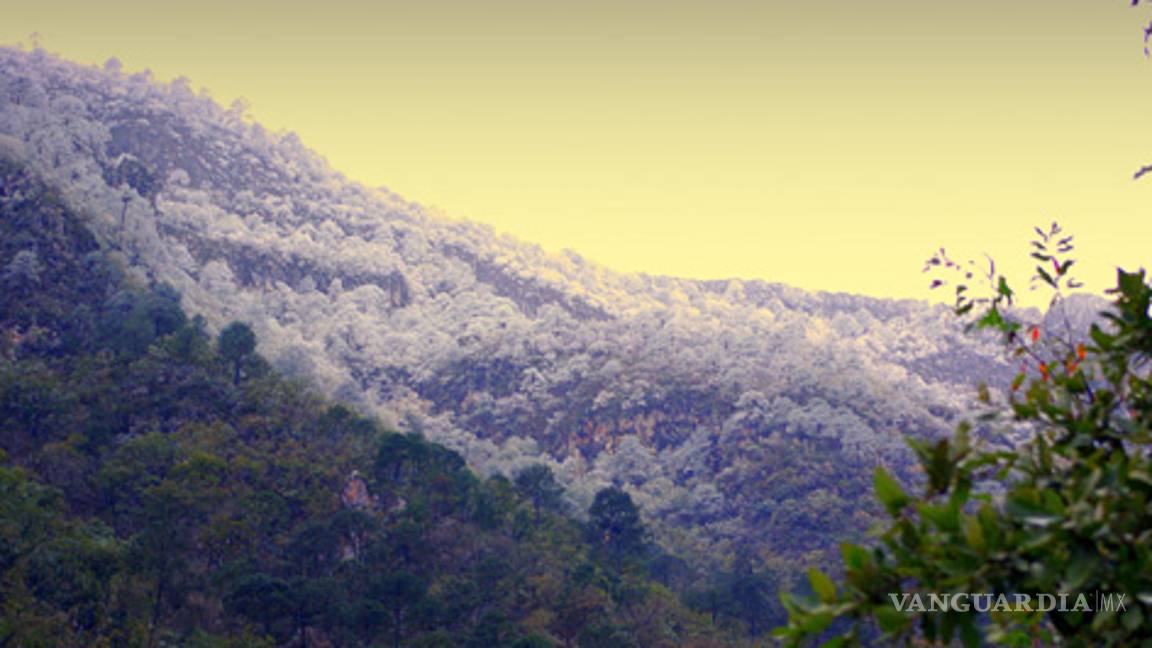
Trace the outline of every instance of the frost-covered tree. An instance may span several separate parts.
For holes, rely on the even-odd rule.
[[[5,266],[3,276],[5,283],[15,290],[25,290],[40,283],[40,277],[44,268],[35,250],[21,250],[13,256],[12,260]]]
[[[829,480],[846,463],[881,460],[906,465],[910,457],[899,448],[873,451],[901,431],[932,435],[946,429],[964,377],[947,369],[960,365],[967,376],[999,361],[948,327],[939,310],[919,304],[810,293],[760,281],[706,281],[614,273],[569,253],[554,255],[476,224],[450,218],[385,191],[350,183],[291,133],[271,133],[182,82],[159,84],[147,74],[126,75],[115,61],[102,69],[77,66],[55,58],[0,49],[0,134],[24,150],[21,155],[60,186],[62,196],[91,216],[91,228],[120,251],[125,273],[143,283],[164,282],[180,290],[182,304],[218,328],[238,318],[253,323],[274,365],[310,379],[329,393],[336,389],[395,421],[415,412],[433,437],[459,451],[482,472],[513,474],[534,462],[554,466],[570,500],[586,510],[598,490],[610,484],[630,484],[657,532],[684,522],[673,501],[714,488],[729,501],[707,513],[711,523],[684,545],[721,553],[735,533],[772,537],[756,526],[762,501],[801,499],[815,484],[759,475],[762,456],[822,457]],[[151,340],[144,330],[121,339]],[[21,189],[4,187],[13,202]],[[110,309],[137,307],[117,301]]]

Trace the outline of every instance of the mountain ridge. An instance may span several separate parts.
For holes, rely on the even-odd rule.
[[[812,293],[762,281],[708,280],[617,274],[572,254],[552,255],[472,222],[448,220],[394,195],[349,182],[291,134],[275,134],[191,91],[187,81],[155,84],[148,75],[78,66],[39,51],[26,53],[0,49],[0,135],[20,142],[30,163],[58,183],[68,199],[90,216],[92,229],[125,252],[133,273],[180,290],[184,306],[217,327],[236,319],[252,323],[277,368],[313,379],[321,388],[461,452],[482,474],[509,473],[539,459],[552,465],[581,510],[601,486],[620,483],[632,491],[664,541],[701,557],[730,563],[740,546],[751,545],[764,563],[809,552],[795,543],[764,542],[766,533],[796,530],[799,511],[837,532],[811,536],[817,551],[831,551],[841,532],[862,531],[867,484],[852,476],[879,462],[910,471],[903,435],[932,436],[948,430],[975,376],[1007,377],[1009,370],[993,347],[965,335],[946,307],[833,293]],[[814,465],[808,475],[778,463],[781,456]]]

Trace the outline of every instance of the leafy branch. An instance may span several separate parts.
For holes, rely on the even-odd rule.
[[[882,468],[875,469],[874,490],[890,517],[873,547],[843,544],[844,580],[839,584],[816,570],[808,575],[813,596],[783,595],[790,622],[774,632],[789,647],[824,640],[824,646],[856,645],[882,636],[887,644],[946,645],[957,639],[967,647],[990,643],[1004,645],[1130,646],[1152,642],[1152,454],[1152,390],[1148,368],[1152,350],[1151,291],[1143,271],[1118,273],[1112,303],[1082,341],[1068,324],[1062,335],[1025,321],[1013,305],[1015,293],[990,260],[986,270],[953,261],[941,250],[927,266],[944,272],[955,283],[955,312],[973,330],[996,329],[1007,351],[1023,363],[1004,404],[995,406],[982,385],[980,398],[1013,425],[1027,427],[1031,437],[1012,449],[989,449],[973,438],[971,423],[961,423],[952,437],[935,441],[909,440],[926,476],[921,494],[912,493]],[[955,593],[1015,594],[1123,593],[1129,602],[1124,610],[1036,610],[1019,606],[979,613],[973,610],[937,612],[896,608],[892,596]],[[1033,284],[1053,291],[1052,306],[1058,305],[1064,293],[1081,285],[1071,276],[1073,240],[1055,225],[1038,231],[1030,254],[1037,263]],[[992,478],[1003,485],[1001,496],[981,491],[977,485]],[[968,287],[976,278],[984,286],[978,290]],[[935,279],[934,287],[949,285],[947,280]]]

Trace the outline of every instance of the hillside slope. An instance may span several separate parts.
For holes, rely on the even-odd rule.
[[[23,157],[87,214],[97,235],[125,252],[130,274],[175,287],[189,312],[203,316],[213,330],[235,318],[252,324],[272,365],[459,451],[481,474],[509,473],[538,460],[553,466],[577,509],[585,511],[596,491],[612,483],[626,488],[642,505],[662,542],[704,560],[726,565],[743,553],[764,564],[820,553],[866,526],[868,466],[883,461],[899,472],[908,465],[902,434],[929,435],[945,431],[974,377],[1004,374],[995,353],[965,337],[942,307],[837,294],[816,294],[758,281],[708,281],[616,274],[569,253],[554,256],[473,223],[451,220],[391,194],[349,182],[289,133],[270,133],[235,108],[223,109],[182,81],[159,85],[146,74],[125,75],[114,60],[102,69],[81,67],[40,52],[0,51],[0,145]]]
[[[583,525],[564,515],[546,478],[477,478],[457,453],[417,437],[386,432],[381,425],[272,372],[233,325],[216,342],[205,333],[202,320],[186,318],[172,289],[125,277],[119,253],[100,244],[51,189],[0,155],[0,476],[0,646],[317,646],[460,646],[526,648],[742,645],[735,626],[722,629],[680,603],[674,592],[649,576],[666,557],[639,540],[626,547],[605,538],[601,524],[635,510],[617,490]]]

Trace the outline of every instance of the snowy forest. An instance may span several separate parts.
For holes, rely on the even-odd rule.
[[[249,118],[241,101],[225,109],[185,79],[159,84],[146,73],[127,75],[115,59],[98,68],[75,65],[43,51],[0,50],[0,147],[46,177],[120,255],[130,275],[176,289],[182,306],[217,330],[232,320],[248,323],[261,341],[260,351],[276,369],[306,381],[403,431],[416,433],[458,451],[480,475],[510,474],[539,461],[554,469],[573,511],[586,510],[597,490],[614,484],[633,494],[661,543],[693,562],[723,569],[740,556],[764,567],[803,556],[818,556],[845,535],[860,534],[874,512],[866,494],[869,467],[881,463],[900,473],[911,466],[902,435],[932,436],[948,431],[976,376],[1011,376],[995,348],[965,335],[946,307],[830,293],[812,293],[759,281],[708,281],[613,273],[569,253],[555,255],[467,221],[432,212],[389,191],[351,183],[291,133],[271,133]]]
[[[237,7],[230,21],[190,6],[180,45],[205,53],[193,19],[208,21],[214,61],[278,79],[270,95],[253,76],[175,78],[138,7],[20,8],[5,28],[24,22],[108,49],[52,54],[35,32],[29,45],[0,46],[0,647],[383,648],[750,648],[754,646],[1152,646],[1152,289],[1140,245],[1149,169],[1134,146],[1137,71],[1124,48],[1150,50],[1147,1],[1125,4],[1142,15],[1142,41],[1102,43],[1119,22],[1068,6],[867,7],[854,13],[821,6],[571,6]],[[608,238],[643,269],[670,250],[704,274],[711,254],[733,269],[736,252],[761,251],[758,279],[620,273],[569,250],[547,249],[472,220],[508,209],[513,222],[565,227],[517,229],[601,254],[579,231]],[[1033,275],[1025,288],[1011,260],[954,258],[954,243],[1006,244],[1023,214],[1045,213],[1031,241],[1018,241]],[[282,123],[309,136],[262,125],[245,99],[223,102],[198,83],[298,106],[323,98]],[[395,190],[413,179],[440,201],[471,182],[470,213],[448,213]],[[902,295],[895,273],[922,279],[923,301],[805,290],[776,280]],[[927,237],[943,236],[922,266],[897,269]],[[489,153],[522,164],[485,176]],[[568,144],[600,137],[630,150]],[[358,154],[342,156],[337,134],[356,140]],[[371,169],[393,187],[358,182]],[[1095,295],[1105,265],[1116,283]],[[331,164],[317,148],[363,166]],[[548,141],[547,155],[514,142]]]
[[[330,516],[340,524],[370,524],[335,512],[340,506],[389,520],[390,529],[340,527],[328,536],[345,560],[357,559],[375,533],[403,549],[390,559],[420,575],[381,584],[394,600],[438,601],[434,608],[377,610],[370,624],[351,598],[343,608],[309,612],[290,605],[288,570],[247,541],[245,559],[263,568],[213,582],[216,554],[181,577],[216,596],[185,615],[176,571],[124,575],[123,597],[140,599],[121,641],[157,645],[156,627],[194,627],[196,613],[239,642],[304,643],[319,636],[352,646],[386,628],[394,645],[433,638],[457,602],[437,598],[455,575],[441,564],[407,554],[419,542],[394,540],[411,521],[435,547],[454,546],[424,516],[470,532],[524,564],[548,564],[543,576],[527,569],[492,578],[533,590],[546,615],[509,598],[490,625],[479,601],[443,645],[489,645],[494,631],[510,645],[659,645],[734,645],[784,620],[774,592],[804,589],[806,566],[832,567],[844,541],[858,541],[886,515],[871,493],[875,468],[913,484],[925,477],[905,439],[944,440],[974,403],[976,382],[1007,388],[1015,373],[992,332],[972,335],[945,305],[801,290],[764,281],[708,280],[615,273],[569,252],[556,254],[379,188],[351,182],[291,132],[271,132],[252,119],[241,100],[225,108],[186,78],[162,84],[146,72],[129,74],[115,58],[99,67],[82,66],[37,49],[0,48],[0,203],[13,211],[31,198],[70,215],[62,220],[29,216],[51,245],[14,235],[4,245],[5,314],[0,320],[0,405],[23,416],[4,438],[7,455],[38,470],[75,508],[98,510],[116,530],[139,530],[118,503],[86,500],[88,488],[148,489],[128,478],[150,461],[226,473],[251,444],[288,435],[244,460],[252,466],[287,458],[298,478],[333,497],[302,495],[294,524],[268,531],[268,542],[296,548],[309,515]],[[31,374],[100,416],[87,397],[114,401],[114,389],[88,393],[79,375],[101,384],[104,369],[133,388],[124,399],[173,398],[117,413],[98,446],[89,432],[38,439],[29,430],[49,429],[23,382]],[[1074,296],[1060,303],[1061,312],[1028,314],[1082,333],[1101,304],[1099,299]],[[580,532],[624,511],[635,545],[605,548]],[[541,602],[560,595],[564,555],[582,556],[595,589],[563,589],[564,606]],[[577,600],[592,590],[612,625],[585,637]],[[974,432],[988,448],[1017,446],[1016,428],[978,426]],[[191,425],[210,410],[197,388],[234,405],[218,424]],[[348,574],[292,576],[331,594]],[[75,525],[43,532],[65,537],[101,538],[102,528]],[[43,499],[20,473],[2,469],[12,491]],[[84,453],[99,455],[112,468],[78,467]],[[221,622],[212,607],[227,604],[235,619]],[[229,487],[209,493],[221,507]],[[276,606],[251,592],[275,592]],[[198,481],[179,482],[187,498]],[[269,468],[266,483],[286,478]],[[627,633],[633,644],[604,638]],[[645,569],[628,567],[642,553]],[[650,619],[672,619],[656,631]]]

